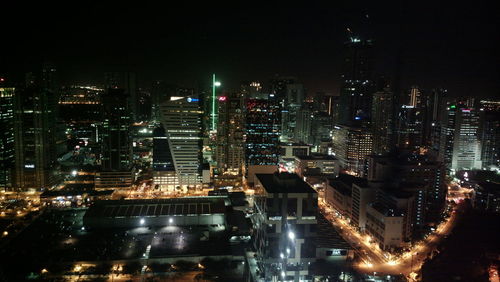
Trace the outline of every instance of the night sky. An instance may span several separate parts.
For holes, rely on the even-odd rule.
[[[79,6],[35,6],[26,4],[13,7],[2,5],[2,37],[0,61],[0,72],[15,77],[32,67],[43,58],[55,62],[64,83],[85,82],[101,83],[104,71],[135,70],[142,86],[148,86],[152,80],[160,79],[185,86],[196,87],[200,82],[209,81],[211,72],[217,72],[225,87],[235,87],[243,80],[259,80],[265,82],[275,74],[295,76],[311,91],[338,92],[342,44],[348,38],[347,26],[355,33],[375,39],[376,72],[392,78],[399,72],[403,88],[416,84],[422,87],[446,87],[453,95],[500,96],[500,39],[499,10],[489,6],[479,6],[479,1],[462,4],[455,0],[452,6],[444,4],[423,5],[420,0],[412,4],[383,4],[379,0],[370,5],[353,1],[326,6],[317,4],[297,5],[287,2],[272,4],[264,2],[240,1],[238,5],[212,1],[201,5],[194,1],[183,7],[162,7],[143,4],[139,7],[121,2],[114,5],[90,4],[84,2]]]

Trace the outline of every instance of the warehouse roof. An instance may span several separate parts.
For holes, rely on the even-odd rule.
[[[210,214],[225,213],[225,207],[224,199],[219,197],[194,197],[190,198],[153,199],[137,200],[119,200],[97,201],[91,206],[84,217],[109,217],[113,218],[126,217],[150,217],[169,216],[192,215]]]

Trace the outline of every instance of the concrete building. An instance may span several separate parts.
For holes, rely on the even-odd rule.
[[[366,233],[370,235],[384,250],[393,247],[401,247],[404,241],[403,235],[403,227],[404,217],[401,211],[390,211],[384,208],[379,204],[370,204],[367,208],[367,214]]]
[[[351,220],[351,224],[363,232],[365,230],[366,222],[366,209],[369,203],[372,203],[375,199],[376,194],[376,190],[372,187],[370,187],[365,179],[351,176],[344,174],[339,175],[339,180],[343,182],[352,189],[351,195],[352,199],[351,212],[350,218]]]
[[[266,280],[279,279],[290,279],[298,281],[309,275],[308,268],[309,263],[316,261],[316,247],[315,243],[317,223],[316,219],[318,200],[316,191],[294,174],[286,173],[275,173],[273,174],[257,174],[256,191],[256,216],[253,224],[257,227],[254,244]]]
[[[474,191],[472,199],[473,206],[477,209],[496,213],[500,213],[500,184],[491,182],[479,182],[474,187]]]
[[[332,141],[333,145],[332,150],[333,155],[340,161],[340,166],[352,174],[359,176],[364,176],[366,171],[366,157],[372,153],[373,147],[373,136],[371,132],[368,128],[339,125],[334,126]]]
[[[328,179],[328,183],[325,190],[325,201],[337,211],[338,211],[340,215],[346,218],[350,219],[352,212],[352,187],[348,185],[350,183],[334,178],[330,178],[332,179]]]
[[[423,155],[401,151],[379,156],[369,156],[368,161],[368,172],[367,179],[372,182],[381,182],[388,183],[392,186],[396,186],[405,191],[409,192],[413,192],[416,198],[415,225],[422,226],[428,223],[438,221],[445,204],[447,188],[445,184],[445,169],[443,163],[435,160],[435,158],[429,155]]]
[[[312,155],[308,156],[295,156],[295,171],[300,177],[309,176],[321,176],[334,177],[338,176],[340,168],[339,160],[333,156],[325,155]]]
[[[116,189],[127,189],[131,187],[134,181],[134,170],[125,170],[123,171],[104,171],[96,172],[95,177],[95,190]]]

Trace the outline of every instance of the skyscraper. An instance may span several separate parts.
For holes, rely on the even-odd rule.
[[[162,191],[175,191],[174,189],[179,186],[179,180],[176,173],[172,155],[167,136],[165,130],[161,124],[153,130],[153,161],[152,165],[153,171],[153,183]]]
[[[220,172],[228,172],[226,173],[241,175],[242,170],[244,163],[244,144],[243,142],[245,121],[244,116],[244,108],[245,106],[243,93],[237,92],[224,95],[218,97],[218,116],[216,152],[216,161]]]
[[[475,108],[460,108],[457,112],[455,125],[455,129],[453,143],[453,151],[451,167],[455,171],[463,169],[482,169],[481,154],[481,147],[479,127],[479,114]]]
[[[338,158],[340,162],[340,166],[346,170],[351,174],[358,176],[364,176],[366,173],[366,159],[368,155],[372,154],[373,148],[373,136],[371,131],[369,128],[361,127],[352,127],[343,125],[334,126],[332,141],[332,151],[334,156]]]
[[[123,89],[115,89],[109,88],[102,98],[102,128],[101,132],[102,140],[102,156],[101,163],[103,171],[126,171],[130,169],[132,160],[132,143],[129,134],[129,130],[131,123],[131,118],[128,106],[128,101],[127,96]]]
[[[441,133],[439,153],[439,157],[445,164],[447,168],[455,171],[465,169],[479,169],[482,167],[481,158],[481,148],[479,114],[477,110],[466,103],[462,101],[454,101],[449,103],[447,107],[441,123]]]
[[[305,104],[301,109],[297,110],[295,117],[296,121],[294,131],[294,141],[299,143],[312,144],[312,124],[313,120],[312,110],[308,108]]]
[[[202,112],[199,107],[199,99],[194,97],[186,96],[188,97],[173,96],[170,100],[163,103],[160,108],[161,112],[161,120],[164,128],[178,181],[180,187],[184,189],[201,185],[201,118]]]
[[[280,118],[280,108],[278,104],[275,100],[263,99],[257,99],[251,98],[246,101],[245,136],[245,164],[247,171],[249,182],[253,183],[255,175],[255,169],[258,167],[262,168],[277,169],[279,161],[279,143],[280,127],[281,123]]]
[[[320,245],[317,240],[317,232],[318,196],[315,190],[295,174],[285,173],[275,173],[273,174],[257,174],[256,204],[258,213],[254,219],[256,223],[254,246],[258,255],[266,281],[277,281],[280,275],[285,280],[298,281],[304,279],[304,276],[309,274],[308,270],[310,262],[315,262],[319,253]]]
[[[494,167],[500,167],[500,101],[488,101],[484,100],[480,102],[480,115],[481,133],[482,155],[483,168]]]
[[[3,87],[0,83],[0,190],[10,190],[13,184],[12,177],[12,171],[14,167],[14,103],[15,87]]]
[[[295,83],[293,84],[287,84],[285,88],[286,94],[282,100],[280,100],[281,110],[281,123],[282,121],[281,130],[282,132],[280,138],[282,142],[286,142],[291,141],[300,142],[296,138],[295,134],[295,130],[297,126],[297,116],[299,113],[299,111],[303,109],[305,100],[305,90],[302,84]]]
[[[384,91],[379,91],[373,94],[372,113],[372,118],[373,148],[373,153],[377,154],[381,154],[385,153],[389,151],[391,147],[392,140],[393,106],[393,94],[388,87],[383,90]]]
[[[409,91],[405,104],[398,108],[396,128],[396,145],[400,148],[416,149],[423,145],[424,145],[424,127],[425,111],[427,110],[422,103],[422,94],[419,88],[414,85]]]
[[[136,80],[136,76],[134,72],[107,72],[104,74],[105,84],[105,89],[116,88],[123,89],[125,93],[128,97],[128,107],[131,112],[131,120],[135,122],[135,121],[139,121],[139,100],[137,84]]]
[[[16,165],[15,172],[16,176],[15,187],[21,190],[50,188],[57,183],[58,179],[55,169],[56,162],[55,139],[55,110],[57,99],[54,93],[47,88],[39,86],[41,83],[37,78],[31,77],[28,85],[23,89],[18,90],[14,96],[14,119],[15,161]]]
[[[351,37],[349,41],[345,43],[344,50],[345,51],[342,69],[342,83],[340,97],[340,111],[339,124],[349,124],[356,120],[369,120],[371,111],[372,95],[374,91],[374,84],[372,80],[372,54],[373,44],[371,40],[366,40],[355,37]]]

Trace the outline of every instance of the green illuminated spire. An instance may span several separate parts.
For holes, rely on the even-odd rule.
[[[216,81],[216,77],[214,73],[213,75],[212,84],[212,110],[211,114],[212,124],[211,130],[214,131],[216,130],[216,88],[217,87],[221,86],[221,83],[218,81]]]
[[[211,112],[212,118],[212,131],[215,131],[215,104],[216,98],[215,87],[216,78],[215,74],[213,74],[212,89],[212,114]]]

